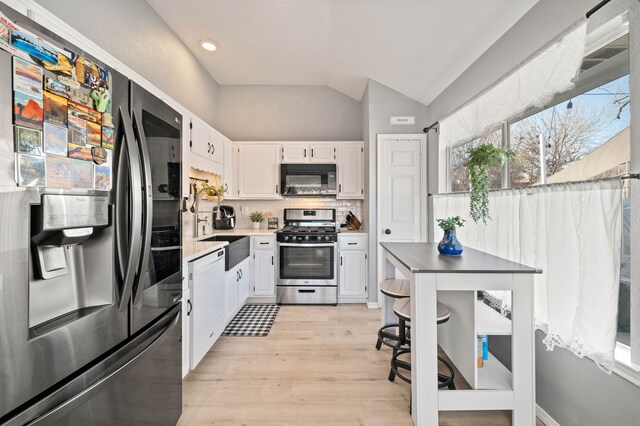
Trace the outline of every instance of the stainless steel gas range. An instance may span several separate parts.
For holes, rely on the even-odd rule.
[[[284,228],[277,232],[278,255],[277,304],[337,304],[337,240],[336,213],[335,209],[284,209]]]

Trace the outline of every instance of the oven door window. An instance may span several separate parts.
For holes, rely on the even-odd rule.
[[[287,279],[329,280],[334,279],[334,253],[335,247],[312,247],[290,246],[280,246],[280,279]]]

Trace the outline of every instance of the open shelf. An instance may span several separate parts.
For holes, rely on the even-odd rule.
[[[484,366],[481,368],[477,368],[477,378],[476,389],[497,390],[512,390],[512,375],[510,371],[489,352],[489,359],[484,362]]]
[[[512,335],[512,325],[511,321],[482,302],[476,302],[476,329],[477,335]]]

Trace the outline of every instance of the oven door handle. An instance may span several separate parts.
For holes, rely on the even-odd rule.
[[[305,244],[293,243],[278,243],[280,247],[318,247],[322,248],[323,247],[335,247],[336,243],[324,243],[320,244],[314,243]]]

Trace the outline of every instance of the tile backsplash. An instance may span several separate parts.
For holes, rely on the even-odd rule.
[[[336,219],[338,223],[344,223],[346,215],[350,211],[362,220],[362,200],[344,200],[313,198],[285,198],[281,200],[225,200],[220,204],[233,206],[236,211],[236,228],[251,228],[252,224],[249,218],[249,214],[254,211],[262,211],[266,216],[270,211],[272,216],[278,218],[279,227],[283,227],[284,208],[336,208]],[[188,212],[183,214],[184,236],[191,236],[193,232],[192,226],[193,214]],[[215,203],[207,200],[202,200],[199,204],[200,211],[211,211]],[[267,227],[266,219],[261,225],[262,229]],[[201,214],[201,218],[204,218],[205,214]],[[209,222],[212,220],[209,214]],[[363,223],[363,229],[367,224]]]

